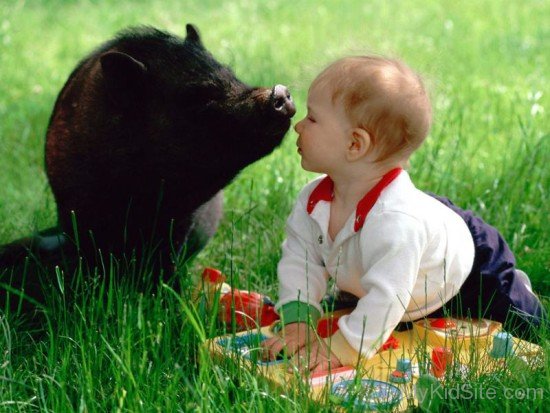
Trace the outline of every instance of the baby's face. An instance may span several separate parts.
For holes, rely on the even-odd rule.
[[[297,144],[299,153],[302,157],[301,162],[303,169],[314,172],[332,174],[343,166],[345,159],[345,153],[348,143],[348,134],[352,127],[341,104],[333,104],[330,91],[326,87],[320,86],[313,86],[309,92],[307,104],[307,116],[295,125],[295,130],[298,134]]]

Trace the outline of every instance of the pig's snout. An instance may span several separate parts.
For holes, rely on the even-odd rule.
[[[283,85],[277,85],[273,87],[272,92],[270,97],[270,101],[274,110],[283,115],[290,118],[296,113],[296,108],[289,91],[287,87]]]

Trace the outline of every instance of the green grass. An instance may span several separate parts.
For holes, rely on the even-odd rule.
[[[55,224],[55,205],[48,187],[43,164],[44,133],[55,97],[78,59],[126,25],[148,24],[183,35],[187,21],[198,25],[205,44],[219,60],[230,65],[241,79],[252,85],[288,84],[298,106],[297,120],[303,115],[308,85],[318,71],[331,60],[344,55],[374,52],[399,56],[425,76],[433,97],[435,120],[429,140],[412,159],[410,172],[418,187],[451,197],[460,206],[473,209],[502,232],[516,253],[519,266],[531,276],[535,291],[544,296],[550,295],[550,243],[548,219],[550,214],[549,65],[549,3],[544,1],[360,1],[193,1],[5,0],[0,3],[0,244]],[[190,288],[177,294],[166,288],[140,294],[130,281],[107,287],[101,279],[70,302],[56,286],[49,298],[49,315],[42,331],[32,334],[3,319],[0,328],[0,411],[260,411],[313,411],[334,409],[330,402],[318,406],[310,403],[300,388],[283,396],[255,374],[230,363],[211,363],[198,348],[202,338],[218,333],[210,313],[191,304]],[[195,282],[203,266],[215,266],[230,275],[235,285],[276,296],[276,269],[286,216],[300,187],[313,176],[301,171],[294,144],[296,136],[291,130],[279,151],[246,169],[227,189],[225,218],[215,238],[182,276],[185,286]],[[525,368],[497,377],[471,378],[472,387],[494,385],[501,389],[544,388],[546,398],[550,382],[548,359],[535,375]],[[543,399],[505,398],[446,402],[451,411],[489,411],[503,406],[508,411],[543,411]],[[64,275],[65,282],[85,276],[78,271]],[[548,331],[539,331],[542,343],[548,351]]]

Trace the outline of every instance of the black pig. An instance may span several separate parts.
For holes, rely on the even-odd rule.
[[[48,178],[57,204],[59,225],[65,236],[35,237],[31,247],[43,251],[58,248],[58,244],[77,245],[78,253],[86,258],[88,263],[97,263],[98,255],[108,260],[109,254],[126,258],[148,253],[152,263],[170,273],[174,256],[180,253],[189,256],[201,248],[216,230],[222,211],[222,190],[243,168],[273,151],[278,146],[289,127],[295,108],[287,88],[281,85],[268,88],[249,86],[237,79],[230,69],[218,62],[204,47],[195,26],[187,25],[187,37],[183,39],[159,30],[143,27],[124,31],[83,59],[70,76],[57,98],[47,132],[45,158]],[[13,244],[0,251],[0,261],[8,255],[14,256],[17,249]]]
[[[252,88],[237,79],[229,69],[217,62],[203,46],[196,28],[188,24],[186,40],[155,29],[143,28],[126,31],[91,54],[76,68],[58,97],[47,133],[46,146],[47,174],[57,203],[60,226],[66,233],[73,234],[73,211],[76,218],[80,248],[89,256],[99,250],[116,254],[158,250],[159,259],[169,260],[169,250],[179,251],[188,240],[187,256],[199,248],[213,235],[221,214],[221,190],[246,166],[266,155],[279,145],[296,110],[286,87],[279,85],[272,88]]]

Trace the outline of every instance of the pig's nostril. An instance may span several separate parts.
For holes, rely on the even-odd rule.
[[[285,98],[278,98],[275,100],[274,107],[277,110],[282,110],[285,104]]]
[[[290,94],[287,87],[282,85],[276,85],[272,90],[270,100],[274,109],[278,112],[288,117],[292,117],[296,111],[294,103]]]

